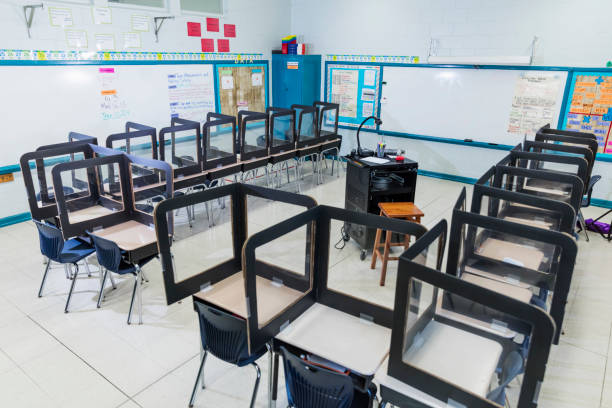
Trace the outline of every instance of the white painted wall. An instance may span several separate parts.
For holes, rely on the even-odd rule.
[[[26,49],[59,50],[68,49],[66,43],[64,29],[50,26],[48,8],[53,6],[68,7],[73,10],[74,26],[69,29],[87,30],[88,36],[88,50],[95,50],[94,35],[110,33],[115,35],[116,51],[123,51],[122,33],[131,31],[130,23],[132,14],[155,16],[174,15],[175,19],[165,21],[161,30],[159,43],[155,43],[152,20],[150,23],[151,31],[141,35],[142,49],[133,51],[201,52],[200,37],[187,37],[187,21],[200,22],[205,33],[205,14],[180,14],[180,0],[168,0],[169,9],[155,9],[133,6],[111,4],[113,20],[113,25],[94,25],[92,17],[90,0],[56,1],[44,1],[45,9],[37,9],[33,21],[32,38],[28,40],[22,9],[23,4],[37,4],[39,0],[0,0],[0,49]],[[290,15],[291,3],[285,0],[225,0],[225,12],[220,21],[221,25],[219,33],[206,33],[206,38],[223,38],[223,23],[236,24],[237,37],[230,39],[230,52],[240,52],[263,53],[267,60],[273,48],[280,48],[281,37],[290,32]]]
[[[612,2],[605,0],[580,1],[575,0],[378,0],[292,0],[292,34],[300,36],[302,41],[309,44],[309,53],[326,54],[350,54],[419,56],[426,63],[431,37],[439,40],[437,56],[491,56],[530,55],[533,36],[539,37],[533,65],[604,67],[607,61],[612,59],[612,53],[603,45],[612,41],[612,28],[606,21],[606,15],[612,14]],[[398,138],[386,137],[387,146],[405,148],[408,157],[417,160],[421,169],[455,175],[476,178],[504,155],[502,151]],[[612,163],[597,162],[593,173],[605,175],[595,190],[594,197],[612,201]],[[344,153],[350,150],[354,132],[344,131]],[[372,147],[379,136],[366,133],[361,137]]]

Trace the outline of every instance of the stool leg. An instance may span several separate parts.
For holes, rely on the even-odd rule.
[[[375,269],[376,268],[376,264],[378,253],[378,249],[380,245],[380,240],[382,233],[382,229],[378,228],[376,231],[372,256],[371,266],[370,264],[371,269]]]
[[[392,234],[391,230],[386,232],[386,237],[384,247],[384,251],[383,255],[381,275],[380,282],[380,286],[384,286],[385,284],[386,276],[386,272],[388,260],[390,249],[390,245]]]

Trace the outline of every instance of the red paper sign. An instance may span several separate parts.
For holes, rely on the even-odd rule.
[[[228,39],[219,39],[218,38],[217,43],[218,52],[230,52],[230,48],[229,41]]]
[[[219,32],[219,19],[217,18],[206,18],[207,30],[207,31],[212,32]]]
[[[235,38],[236,36],[236,26],[233,24],[224,24],[224,36],[230,38]]]
[[[199,37],[201,36],[201,25],[200,23],[192,22],[187,22],[187,28],[188,36],[192,36]]]
[[[212,39],[203,39],[201,40],[202,52],[208,53],[206,52],[214,52],[214,40]]]

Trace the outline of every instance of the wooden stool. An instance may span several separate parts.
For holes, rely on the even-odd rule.
[[[386,231],[386,236],[384,242],[381,242],[381,237],[383,230],[379,228],[376,233],[371,264],[371,269],[375,269],[377,257],[382,257],[382,267],[380,281],[380,286],[385,286],[387,263],[390,260],[398,260],[400,257],[393,257],[389,256],[390,248],[396,246],[403,246],[404,250],[408,248],[410,240],[410,235],[405,235],[403,242],[391,243],[392,231]],[[411,202],[386,202],[384,203],[379,203],[380,212],[380,216],[384,216],[392,218],[402,219],[413,222],[420,223],[424,213]],[[380,247],[385,248],[381,256]]]

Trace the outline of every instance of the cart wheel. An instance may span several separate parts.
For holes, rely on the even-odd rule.
[[[361,250],[360,256],[360,260],[362,261],[366,259],[366,254],[367,254],[366,250]]]

